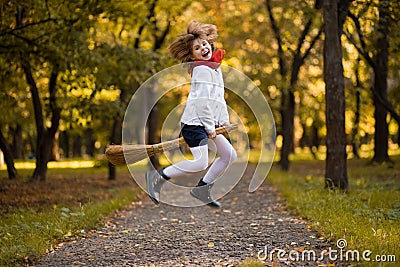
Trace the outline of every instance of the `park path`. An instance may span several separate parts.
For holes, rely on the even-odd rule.
[[[252,171],[250,166],[246,171],[244,177],[234,190],[222,199],[223,209],[214,209],[207,206],[191,208],[181,208],[163,204],[156,206],[145,196],[140,201],[133,203],[130,208],[117,214],[105,223],[104,227],[88,234],[86,238],[63,245],[40,260],[36,266],[191,266],[234,266],[245,259],[252,258],[256,259],[259,251],[267,248],[268,254],[274,249],[282,249],[288,252],[292,250],[300,252],[304,250],[314,250],[318,253],[329,246],[325,241],[319,239],[317,233],[310,230],[307,222],[286,212],[277,192],[272,186],[266,183],[253,193],[248,193],[247,188]],[[273,266],[324,266],[318,261],[292,261],[277,261]],[[271,261],[267,258],[265,264],[272,266]]]

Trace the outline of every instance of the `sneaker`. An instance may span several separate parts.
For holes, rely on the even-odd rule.
[[[193,188],[190,192],[191,196],[195,198],[212,207],[219,208],[221,207],[221,203],[217,201],[212,198],[210,193],[213,186],[213,184],[207,184],[201,180],[200,181],[197,186]]]
[[[151,171],[146,172],[145,176],[148,194],[151,200],[157,205],[159,204],[161,187],[163,186],[163,185],[167,180],[162,177],[159,172],[155,170],[151,170]]]

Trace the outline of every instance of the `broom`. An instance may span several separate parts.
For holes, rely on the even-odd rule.
[[[146,158],[165,151],[169,151],[180,147],[186,145],[186,143],[183,137],[181,137],[173,140],[151,145],[138,144],[132,145],[133,144],[123,145],[109,145],[106,147],[105,154],[109,162],[114,165],[119,166],[134,164],[135,163]],[[216,133],[221,134],[232,130],[238,128],[238,125],[231,125],[227,127],[222,127],[216,128]]]

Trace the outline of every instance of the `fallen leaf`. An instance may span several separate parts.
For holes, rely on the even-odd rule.
[[[68,232],[68,233],[63,236],[65,237],[71,237],[72,235],[71,231]]]
[[[294,250],[300,252],[301,254],[304,250],[304,247],[297,247],[295,248],[294,249]]]

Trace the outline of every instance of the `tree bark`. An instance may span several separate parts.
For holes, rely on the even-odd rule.
[[[121,123],[119,118],[115,118],[113,124],[111,131],[110,140],[110,144],[121,144],[122,135],[121,132]],[[112,164],[109,161],[108,166],[109,167],[108,170],[109,175],[108,178],[110,180],[115,180],[116,178],[116,167]]]
[[[62,131],[60,134],[60,146],[63,151],[65,159],[70,157],[70,140],[68,131]]]
[[[59,141],[59,132],[57,131],[53,139],[51,153],[50,160],[53,161],[59,161],[60,159]]]
[[[94,157],[95,153],[95,143],[96,141],[94,137],[93,128],[89,128],[85,131],[86,137],[86,146],[85,144],[86,150],[86,154],[90,156],[90,157]]]
[[[82,139],[81,135],[77,134],[76,134],[73,139],[73,143],[72,150],[73,148],[72,154],[74,158],[78,158],[82,157]]]
[[[323,0],[323,15],[325,27],[324,58],[324,78],[326,86],[326,126],[327,130],[326,143],[327,148],[325,182],[325,187],[330,188],[337,188],[346,191],[348,190],[348,185],[346,151],[345,120],[345,106],[344,83],[342,60],[341,44],[340,37],[343,29],[339,27],[338,10],[338,0]]]
[[[0,128],[0,149],[3,153],[4,154],[4,158],[7,168],[8,175],[9,179],[14,179],[18,177],[18,173],[15,167],[14,163],[14,159],[13,154],[11,150],[10,146],[8,142],[4,136]]]
[[[19,124],[18,124],[14,127],[10,127],[10,132],[12,136],[12,143],[11,148],[13,155],[14,159],[22,159],[24,158],[23,147],[22,128],[23,127]]]
[[[375,108],[374,114],[375,124],[375,135],[374,156],[372,160],[379,163],[385,162],[389,162],[390,160],[388,153],[388,138],[389,136],[387,118],[387,110],[381,102],[379,98],[383,99],[387,99],[387,86],[388,66],[389,44],[388,38],[390,18],[389,8],[390,0],[381,0],[378,7],[379,13],[378,32],[377,51],[375,63],[375,67],[374,88],[375,94],[373,94],[373,101]]]
[[[356,88],[356,108],[355,115],[354,126],[352,132],[352,151],[355,158],[360,158],[359,151],[359,141],[358,134],[360,118],[360,112],[361,96],[360,92],[358,88]]]
[[[114,119],[113,125],[111,130],[110,139],[110,144],[121,144],[122,142],[122,118],[123,116],[117,114]],[[128,97],[128,91],[125,89],[121,89],[119,99],[120,97],[120,103],[125,107],[129,100]],[[111,180],[115,180],[116,178],[116,167],[110,163],[108,164],[109,168],[109,175],[108,179]]]
[[[282,94],[282,105],[281,109],[282,127],[282,143],[281,154],[279,164],[282,170],[288,171],[289,167],[289,155],[292,149],[293,143],[293,129],[294,121],[295,103],[294,92],[289,91]]]

